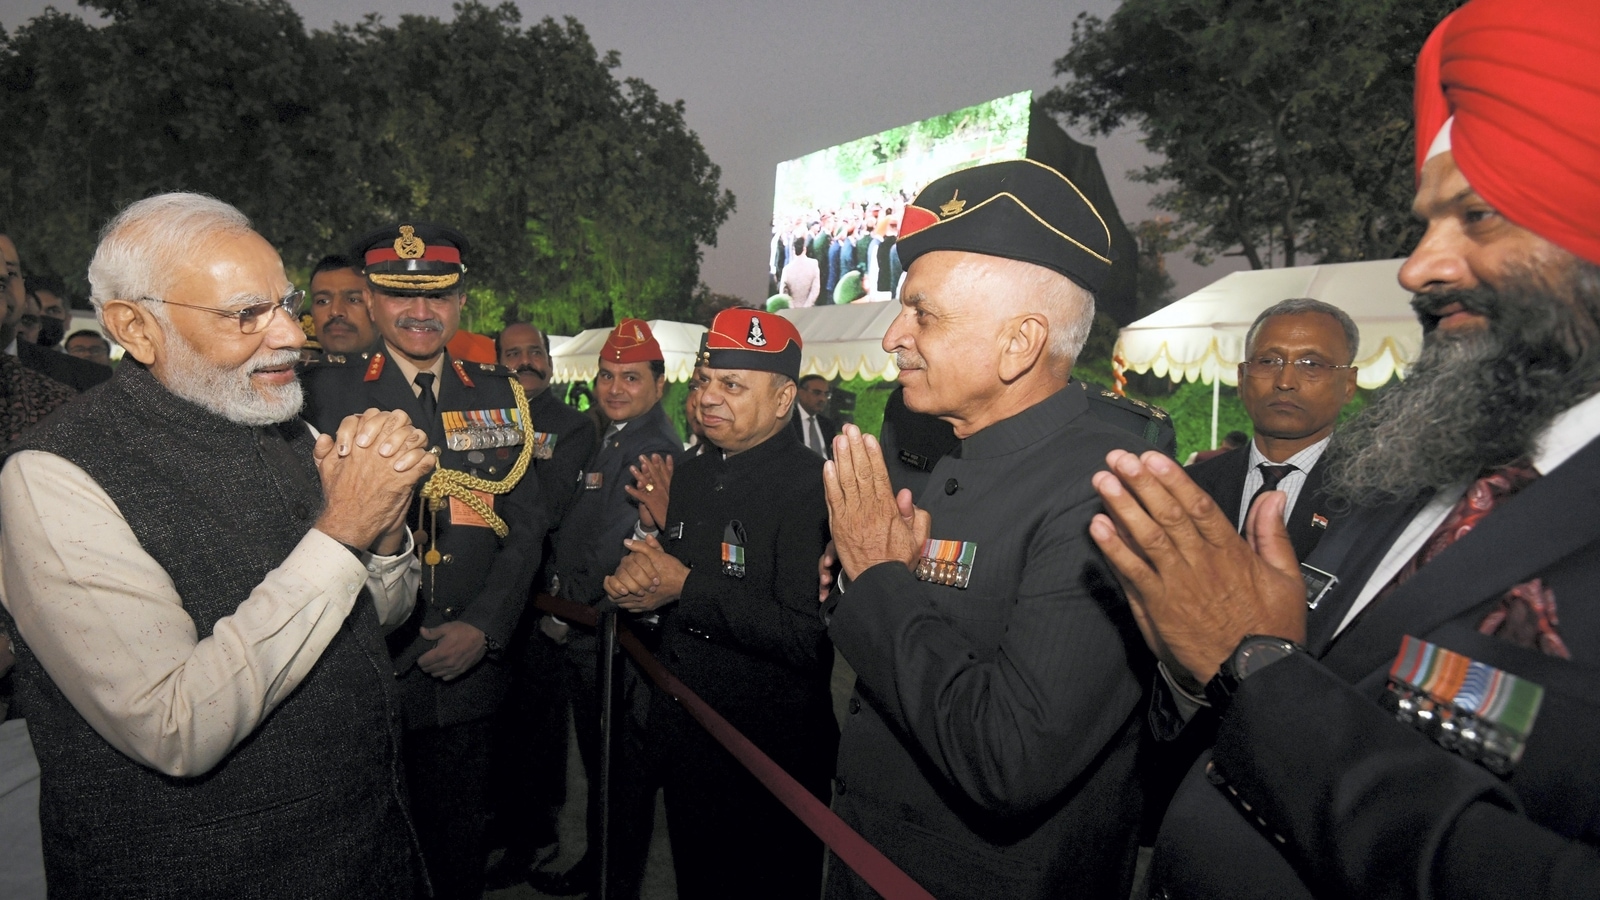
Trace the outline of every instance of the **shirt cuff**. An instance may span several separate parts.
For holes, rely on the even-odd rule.
[[[1203,708],[1208,708],[1212,705],[1204,696],[1196,695],[1184,688],[1170,672],[1164,662],[1158,661],[1158,671],[1171,691],[1175,707],[1185,723],[1189,721]]]

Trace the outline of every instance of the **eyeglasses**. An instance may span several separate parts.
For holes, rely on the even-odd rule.
[[[210,312],[223,317],[236,320],[243,334],[254,334],[265,330],[272,321],[272,313],[279,309],[283,310],[290,320],[294,320],[305,295],[304,290],[291,290],[280,299],[253,304],[239,309],[224,309],[177,302],[154,297],[144,297],[140,299]]]
[[[1320,382],[1332,376],[1334,371],[1353,369],[1354,365],[1334,365],[1307,358],[1296,360],[1290,362],[1281,357],[1273,356],[1264,356],[1245,361],[1246,373],[1248,377],[1262,380],[1276,378],[1284,369],[1286,365],[1292,364],[1297,377],[1306,382]]]

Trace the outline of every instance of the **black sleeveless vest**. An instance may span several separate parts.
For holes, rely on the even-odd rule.
[[[63,696],[22,641],[17,644],[15,711],[28,721],[42,773],[40,810],[48,885],[52,897],[410,897],[414,839],[402,798],[398,715],[389,660],[371,599],[365,591],[304,682],[214,769],[194,777],[169,777],[129,759],[99,736]],[[50,451],[82,468],[109,494],[142,546],[169,574],[202,640],[294,549],[321,512],[321,489],[311,456],[312,439],[301,419],[263,429],[236,425],[168,392],[146,369],[127,359],[109,384],[66,407],[10,449]]]

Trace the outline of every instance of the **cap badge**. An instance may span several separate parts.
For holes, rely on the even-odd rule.
[[[636,324],[633,328],[634,339],[642,344],[645,339],[641,331]]]
[[[767,341],[761,328],[757,317],[752,316],[750,322],[750,328],[746,341],[749,345],[757,347],[766,347]]]
[[[959,200],[959,188],[953,194],[950,201],[940,206],[941,218],[947,218],[961,212],[966,205],[966,201]]]
[[[401,236],[395,241],[393,246],[396,253],[401,259],[418,259],[422,257],[426,249],[426,245],[423,240],[415,236],[415,228],[410,225],[402,225],[399,230]]]

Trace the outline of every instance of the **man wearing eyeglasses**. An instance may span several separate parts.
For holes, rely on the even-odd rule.
[[[838,421],[826,414],[832,397],[832,391],[828,380],[820,375],[813,374],[803,377],[799,383],[796,401],[796,413],[791,420],[791,428],[807,447],[824,458],[831,458],[831,444],[839,429]]]
[[[1357,369],[1352,365],[1359,341],[1357,326],[1343,310],[1318,300],[1302,298],[1282,301],[1262,312],[1247,331],[1245,360],[1238,365],[1239,397],[1254,426],[1255,438],[1246,446],[1189,467],[1186,471],[1217,503],[1236,527],[1246,520],[1251,505],[1266,491],[1279,490],[1288,496],[1282,514],[1298,559],[1307,559],[1334,517],[1321,486],[1325,469],[1318,466],[1343,408],[1354,397]]]
[[[458,230],[423,222],[405,222],[373,231],[357,240],[350,256],[360,261],[371,292],[370,310],[381,343],[360,355],[330,353],[306,372],[309,419],[319,427],[365,409],[403,410],[426,431],[440,467],[411,508],[411,520],[423,558],[422,593],[412,617],[388,637],[406,730],[405,769],[424,858],[436,900],[478,897],[484,889],[484,839],[493,719],[508,689],[504,652],[522,614],[550,520],[536,472],[529,471],[539,447],[525,392],[509,368],[455,359],[445,348],[457,331],[464,302],[469,243]]]
[[[89,267],[92,300],[108,332],[128,353],[112,382],[68,405],[14,445],[0,475],[0,570],[6,614],[0,620],[17,647],[15,711],[25,717],[42,773],[38,815],[51,897],[185,896],[412,897],[414,867],[406,806],[397,779],[401,738],[383,630],[405,620],[414,603],[418,574],[404,517],[414,484],[434,467],[423,433],[398,414],[365,413],[315,434],[299,416],[303,399],[294,368],[304,336],[292,317],[298,301],[277,254],[237,209],[200,194],[165,194],[134,203],[111,221]]]

